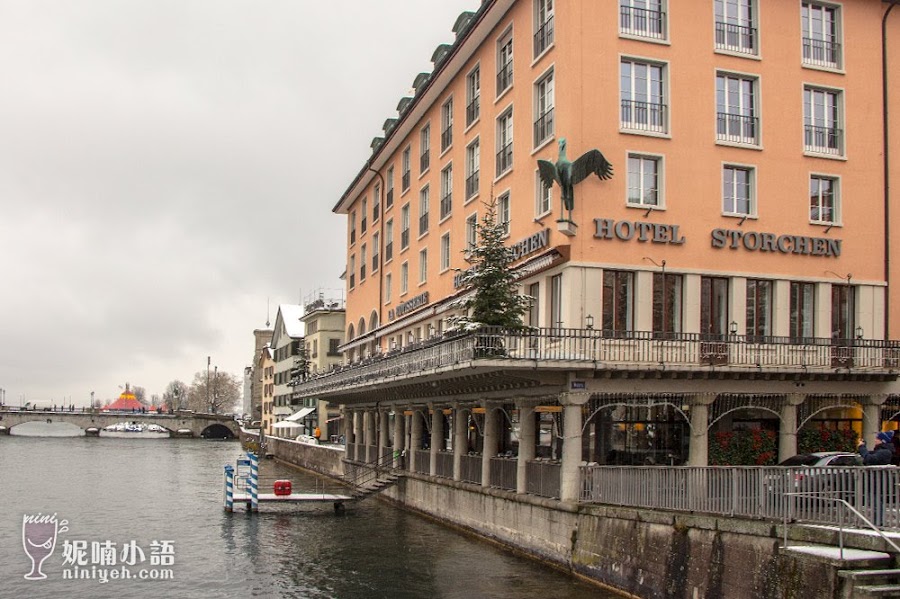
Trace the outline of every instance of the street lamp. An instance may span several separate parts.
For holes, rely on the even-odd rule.
[[[738,329],[738,325],[736,321],[731,321],[729,328],[730,333],[732,336],[736,336],[737,334]]]
[[[208,356],[207,369],[207,383],[206,387],[207,405],[210,406],[210,388],[209,373],[211,362],[211,358],[212,357]]]
[[[592,330],[594,327],[594,317],[590,314],[588,314],[585,319],[586,327],[588,330]]]

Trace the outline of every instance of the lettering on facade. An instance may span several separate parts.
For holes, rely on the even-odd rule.
[[[539,251],[549,245],[549,240],[550,228],[545,229],[517,242],[510,247],[513,254],[512,261],[514,262]],[[453,283],[455,289],[459,289],[465,285],[465,277],[473,271],[474,267],[458,272],[454,277]]]
[[[686,240],[679,230],[679,225],[660,224],[640,221],[636,222],[628,221],[616,221],[612,219],[594,218],[595,226],[594,237],[600,239],[616,239],[624,241],[636,240],[640,242],[646,242],[679,245],[684,244]]]
[[[414,297],[407,301],[400,304],[395,308],[388,311],[388,317],[391,321],[408,313],[429,303],[429,293],[426,291],[419,295]]]
[[[722,229],[714,229],[711,233],[711,246],[716,249],[728,248],[734,250],[741,248],[749,251],[776,252],[784,254],[796,254],[816,256],[837,257],[841,254],[841,239],[819,238],[794,235],[778,235],[771,233]]]

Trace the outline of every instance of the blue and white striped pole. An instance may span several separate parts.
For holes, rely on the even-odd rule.
[[[225,511],[230,513],[233,512],[234,475],[234,468],[230,465],[225,465],[224,469],[225,473],[225,488],[224,507]]]
[[[250,460],[250,478],[249,482],[250,502],[250,506],[251,512],[258,512],[258,487],[259,469],[258,456],[254,453],[248,451],[248,456]]]

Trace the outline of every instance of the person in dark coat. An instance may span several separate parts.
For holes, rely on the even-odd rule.
[[[890,465],[894,454],[893,447],[893,431],[879,432],[876,436],[876,443],[871,451],[868,450],[863,439],[860,439],[858,449],[860,455],[862,456],[864,465]]]

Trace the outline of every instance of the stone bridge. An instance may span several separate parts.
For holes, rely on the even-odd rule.
[[[124,411],[115,412],[91,411],[64,411],[28,410],[2,409],[0,413],[0,434],[10,434],[16,426],[30,422],[55,423],[67,423],[86,431],[93,428],[100,429],[123,422],[132,423],[156,424],[168,430],[172,437],[240,438],[240,427],[231,416],[212,414],[195,413],[191,411],[177,411],[171,414],[152,412],[147,413]]]

